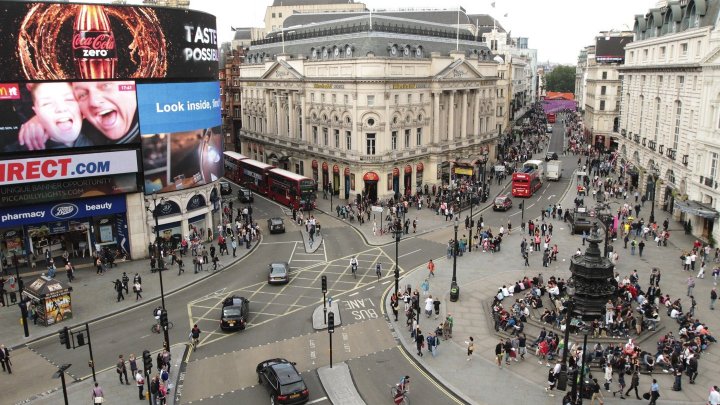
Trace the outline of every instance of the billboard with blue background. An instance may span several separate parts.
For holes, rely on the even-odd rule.
[[[174,191],[207,184],[222,177],[224,168],[222,160],[223,140],[221,132],[221,116],[219,82],[208,82],[148,84],[137,84],[138,104],[142,142],[145,194]]]

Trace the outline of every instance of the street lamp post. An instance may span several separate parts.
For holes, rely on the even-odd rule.
[[[155,223],[155,255],[158,260],[162,262],[163,260],[160,254],[161,245],[160,247],[159,224],[159,213],[158,208],[163,206],[165,198],[161,197],[158,202],[157,194],[155,191],[152,195],[153,206],[152,211],[149,206],[146,206],[146,210],[152,213]],[[162,275],[164,267],[164,263],[160,263],[158,270],[161,296],[161,304],[164,312],[168,312],[165,305],[164,292],[163,277]],[[166,350],[170,350],[168,324],[162,325],[164,333],[165,346]]]
[[[572,394],[571,394],[573,401],[576,405],[582,405],[583,401],[583,397],[582,393],[584,385],[584,371],[586,355],[587,343],[589,329],[585,328],[582,331],[584,335],[583,340],[583,347],[581,365],[579,369],[576,368],[575,377],[574,375],[572,390]],[[579,384],[579,390],[578,387],[578,378],[580,379]]]
[[[560,375],[558,379],[558,384],[557,386],[558,390],[565,390],[567,385],[567,360],[569,352],[569,341],[570,327],[572,315],[574,308],[574,302],[571,295],[570,301],[568,299],[568,304],[566,310],[565,333],[564,334],[564,345],[562,355]]]
[[[453,260],[453,271],[450,292],[450,300],[454,302],[459,299],[459,287],[457,284],[457,274],[456,276],[457,268],[458,242],[457,237],[458,233],[459,221],[457,217],[455,217],[454,224],[454,239],[452,248]]]
[[[395,294],[397,298],[399,290],[399,244],[402,233],[402,229],[401,229],[399,220],[397,220],[394,229],[393,233],[395,237],[395,269],[394,273],[395,281]]]
[[[469,226],[470,224],[469,231],[469,244],[468,249],[470,253],[472,250],[473,240],[472,236],[473,224],[473,207],[475,199],[475,195],[471,194],[470,201],[470,217]]]
[[[330,181],[327,186],[329,188],[330,196],[330,212],[332,212],[333,206],[333,191],[332,184]]]
[[[656,188],[659,177],[659,167],[655,163],[651,169],[652,173],[651,174],[653,182],[651,200],[651,213],[649,219],[649,221],[651,224],[655,222],[655,204]]]

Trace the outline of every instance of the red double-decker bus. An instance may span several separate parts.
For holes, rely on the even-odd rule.
[[[548,123],[555,123],[556,121],[556,114],[554,113],[548,113],[547,115],[547,119]]]
[[[531,168],[526,168],[522,171],[513,173],[512,178],[512,195],[515,197],[531,197],[535,192],[541,188],[542,184],[539,171]]]
[[[315,208],[315,181],[306,177],[283,169],[274,168],[268,171],[268,195],[271,199],[291,208],[298,209],[310,210]]]
[[[240,161],[241,161],[249,158],[244,155],[231,151],[224,151],[224,157],[225,177],[234,182],[239,184],[241,182],[240,173]]]
[[[268,193],[268,172],[276,166],[250,159],[245,159],[240,161],[240,167],[238,183],[249,188],[258,193],[265,195]]]

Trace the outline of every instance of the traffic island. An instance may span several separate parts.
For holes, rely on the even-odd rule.
[[[312,317],[313,327],[316,330],[322,330],[327,329],[327,322],[326,313],[333,312],[334,314],[334,326],[337,327],[342,325],[341,316],[339,309],[339,301],[336,301],[330,298],[326,306],[320,305],[314,309]]]

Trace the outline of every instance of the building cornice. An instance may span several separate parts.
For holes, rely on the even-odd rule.
[[[691,71],[702,71],[702,66],[698,63],[694,63],[690,64],[672,64],[650,65],[626,66],[617,68],[619,71],[628,72],[640,71],[657,72]]]

